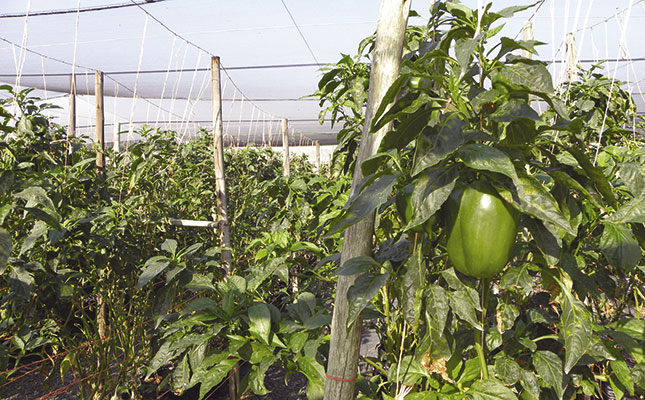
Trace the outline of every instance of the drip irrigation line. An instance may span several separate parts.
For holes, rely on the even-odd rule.
[[[49,16],[54,15],[73,14],[78,13],[100,11],[131,7],[140,4],[151,4],[166,1],[168,0],[147,0],[136,4],[126,3],[107,5],[87,7],[78,9],[65,9],[23,13],[12,13],[0,14],[0,19],[6,19],[27,17]]]

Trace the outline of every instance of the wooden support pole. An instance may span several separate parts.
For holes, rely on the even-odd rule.
[[[120,134],[122,126],[122,122],[115,122],[114,125],[114,131],[113,146],[113,150],[117,153],[121,151],[120,140]]]
[[[523,40],[528,41],[530,41],[534,39],[533,25],[533,21],[526,21],[524,22],[523,31]],[[523,51],[523,56],[526,58],[532,58],[532,53],[526,50]]]
[[[316,140],[315,143],[315,161],[316,171],[319,172],[320,172],[321,166],[321,162],[320,145],[320,141]]]
[[[384,95],[399,74],[405,31],[411,0],[382,0],[380,10],[370,80],[366,113],[362,136],[354,172],[351,192],[354,193],[362,179],[361,164],[377,151],[383,137],[390,129],[389,124],[374,133],[370,133],[373,116]],[[360,341],[362,326],[362,318],[358,318],[350,331],[346,329],[348,310],[347,292],[355,282],[357,275],[342,276],[338,278],[332,321],[330,349],[327,368],[324,400],[347,400],[354,399],[355,380],[358,373],[358,362]],[[341,264],[355,257],[372,255],[372,239],[374,232],[375,212],[345,230],[343,248],[341,256]]]
[[[67,134],[68,138],[75,137],[76,135],[76,88],[75,75],[71,73],[70,78],[70,83],[69,106],[69,116]]]
[[[96,110],[96,140],[99,147],[99,151],[97,154],[96,165],[101,168],[105,166],[104,147],[104,136],[105,132],[104,119],[104,98],[103,93],[104,79],[103,72],[99,71],[95,71],[95,88]]]
[[[575,43],[575,33],[568,33],[565,41],[566,57],[567,79],[570,83],[575,80],[577,76],[577,64],[576,66],[577,58],[577,53]]]
[[[220,71],[220,61],[219,57],[211,57],[211,64],[212,107],[213,129],[213,142],[214,168],[216,184],[217,198],[216,203],[217,221],[220,226],[220,237],[221,245],[228,248],[231,248],[227,211],[226,185],[224,171],[223,131],[222,118],[221,84]],[[230,250],[223,250],[222,255],[225,269],[227,274],[232,274],[232,262]]]
[[[287,177],[290,176],[290,167],[289,146],[288,125],[288,121],[285,117],[282,120],[282,131],[283,153],[283,175]]]
[[[172,225],[175,226],[197,227],[208,228],[217,228],[219,225],[219,223],[215,221],[209,221],[191,220],[181,219],[169,218],[168,222]]]

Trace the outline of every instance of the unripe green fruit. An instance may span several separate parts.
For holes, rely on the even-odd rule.
[[[447,202],[447,211],[448,217],[447,226],[449,230],[447,244],[448,258],[457,270],[466,275],[481,279],[491,277],[499,273],[504,267],[508,261],[515,241],[518,227],[519,213],[502,199],[496,191],[486,183],[478,181],[472,184],[466,185],[458,184],[451,194]]]

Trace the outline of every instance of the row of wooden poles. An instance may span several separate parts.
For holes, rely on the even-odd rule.
[[[96,70],[95,75],[96,124],[96,128],[95,139],[101,150],[105,149],[105,124],[104,101],[104,73]],[[219,57],[212,57],[211,64],[211,79],[212,85],[218,84],[218,87],[212,86],[213,126],[213,131],[216,135],[217,124],[216,117],[220,117],[220,134],[223,134],[221,127],[222,123],[221,118],[222,99],[221,95],[220,76],[220,68]],[[68,137],[72,137],[76,136],[76,88],[75,75],[71,73],[70,78],[69,111],[69,118],[67,131]],[[284,162],[284,175],[289,177],[290,165],[289,146],[288,119],[282,118],[281,122],[282,132],[282,142]],[[113,143],[113,149],[117,152],[121,151],[121,144],[120,137],[122,122],[115,122],[115,129]],[[315,166],[318,171],[321,165],[321,160],[320,141],[314,141],[315,151]],[[105,161],[103,150],[97,154],[97,166],[102,167],[105,165]]]

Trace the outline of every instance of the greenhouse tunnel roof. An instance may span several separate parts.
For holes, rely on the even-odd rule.
[[[300,138],[300,144],[311,145],[315,139],[334,144],[339,125],[319,124],[320,102],[308,96],[315,91],[325,65],[336,61],[344,54],[355,54],[360,41],[375,31],[380,2],[372,0],[341,1],[331,0],[325,2],[284,0],[227,0],[214,2],[209,0],[32,0],[6,3],[0,16],[0,82],[38,88],[36,95],[62,107],[50,112],[66,125],[70,73],[76,74],[78,126],[81,132],[91,130],[94,122],[94,70],[105,72],[105,112],[107,125],[117,127],[116,123],[137,126],[144,124],[173,129],[187,137],[211,126],[210,57],[220,56],[222,64],[223,115],[225,134],[250,141],[269,144],[279,136],[281,118],[289,119],[291,132]],[[507,20],[501,36],[520,37],[525,21],[533,21],[535,39],[548,44],[538,47],[541,59],[548,63],[556,84],[562,83],[566,64],[566,35],[574,32],[577,62],[586,67],[605,59],[605,74],[627,83],[622,87],[634,95],[640,113],[645,113],[645,99],[641,89],[645,83],[645,49],[641,38],[645,36],[645,2],[632,0],[601,1],[577,0],[544,0]],[[431,1],[413,0],[412,7],[420,15],[410,19],[409,24],[423,24],[427,19]],[[492,10],[533,2],[500,0],[492,2]],[[483,1],[469,0],[461,3],[476,9]],[[111,141],[112,130],[108,128],[106,140]]]

